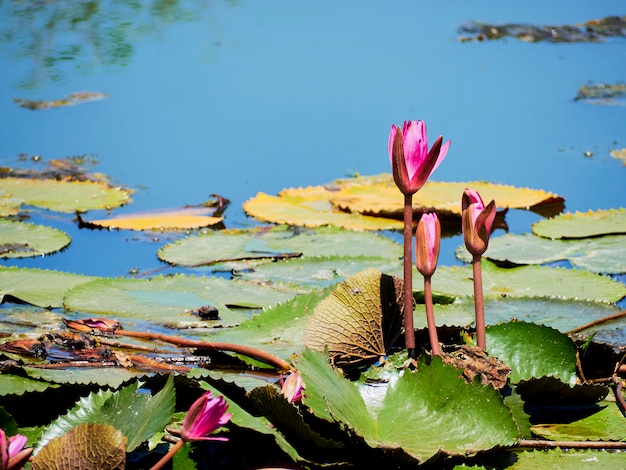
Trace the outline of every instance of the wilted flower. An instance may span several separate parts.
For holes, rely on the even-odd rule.
[[[186,442],[201,440],[220,440],[224,441],[229,439],[223,437],[210,437],[209,434],[223,426],[230,420],[232,414],[226,413],[228,406],[223,396],[213,398],[212,393],[208,391],[194,402],[190,408],[183,422],[181,433],[181,439]]]
[[[118,330],[122,329],[122,325],[117,320],[96,318],[89,318],[87,319],[71,320],[63,319],[64,324],[68,327],[74,329],[85,332],[90,332],[94,330],[98,330],[104,333],[113,333]]]
[[[17,434],[9,438],[1,428],[0,431],[0,470],[12,470],[21,468],[28,459],[33,449],[31,448],[24,449],[27,442],[27,437]]]
[[[297,403],[302,400],[304,386],[299,372],[296,371],[288,375],[288,377],[282,383],[281,393],[284,395],[288,402],[293,403]]]
[[[440,244],[440,238],[441,230],[439,221],[436,213],[428,213],[422,215],[416,230],[415,247],[415,260],[418,271],[424,276],[432,276],[436,268],[438,259]]]
[[[462,197],[462,229],[467,250],[474,256],[481,256],[487,249],[493,223],[496,213],[495,201],[493,200],[485,207],[482,199],[478,192],[470,189],[466,188]]]
[[[405,121],[402,128],[392,125],[388,143],[388,149],[395,183],[403,194],[414,194],[424,185],[431,174],[439,165],[447,153],[450,144],[450,140],[442,145],[442,136],[439,136],[429,151],[425,122],[419,121]]]

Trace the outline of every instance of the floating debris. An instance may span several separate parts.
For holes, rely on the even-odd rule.
[[[100,100],[108,97],[108,94],[97,92],[75,92],[61,99],[47,101],[43,100],[36,100],[14,99],[14,102],[18,103],[18,106],[32,110],[39,110],[69,106],[80,104],[92,101]]]
[[[459,38],[463,43],[475,39],[479,41],[488,40],[496,40],[508,37],[512,37],[527,42],[537,42],[544,41],[556,43],[593,42],[601,42],[610,37],[626,37],[626,16],[611,16],[597,20],[591,20],[581,24],[555,26],[551,25],[534,25],[511,23],[497,25],[493,24],[471,21],[461,26],[458,31],[464,35]]]
[[[597,84],[581,86],[574,101],[583,101],[594,104],[607,105],[622,105],[626,104],[626,84],[613,84],[599,83]]]
[[[621,160],[623,165],[626,166],[626,148],[622,148],[624,149],[615,149],[610,151],[610,156],[618,160]]]

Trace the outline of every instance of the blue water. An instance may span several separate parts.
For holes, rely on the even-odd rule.
[[[40,3],[0,1],[0,165],[12,165],[19,154],[41,155],[44,160],[84,154],[95,155],[100,163],[95,170],[108,174],[115,182],[136,189],[132,203],[114,213],[198,204],[214,192],[232,200],[225,223],[228,228],[255,225],[241,210],[242,203],[260,191],[273,194],[286,187],[322,184],[355,172],[365,175],[390,171],[386,145],[390,126],[411,118],[426,121],[432,141],[440,134],[453,142],[447,158],[432,177],[444,181],[484,180],[551,191],[565,197],[568,212],[626,206],[625,169],[608,151],[626,147],[626,106],[601,106],[573,101],[580,86],[591,83],[622,83],[626,76],[626,40],[619,38],[596,44],[526,43],[515,39],[460,42],[458,28],[467,21],[566,24],[626,13],[626,7],[622,1],[501,3],[496,1],[396,2],[281,2],[142,2],[137,10],[128,2],[100,2],[98,12],[79,21],[73,8],[85,8],[86,3]],[[6,264],[107,276],[127,275],[132,267],[147,272],[165,267],[156,257],[156,250],[175,236],[78,230],[68,217],[37,213],[33,219],[66,230],[74,240],[66,251],[46,258],[1,261]],[[20,108],[12,99],[57,99],[84,90],[110,93],[109,99],[65,108],[34,111]],[[528,232],[538,215],[514,210],[507,218],[512,232]],[[458,236],[443,241],[440,264],[455,264],[453,250],[463,242]],[[15,13],[30,8],[29,21]]]

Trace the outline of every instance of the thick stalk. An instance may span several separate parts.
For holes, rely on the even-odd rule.
[[[403,283],[404,291],[403,295],[404,315],[405,339],[405,344],[409,357],[414,357],[415,353],[415,340],[413,314],[412,268],[413,268],[412,250],[413,232],[413,219],[412,198],[412,194],[405,194],[404,207],[404,278]]]
[[[483,291],[481,267],[481,256],[474,255],[472,263],[473,273],[474,296],[475,306],[475,317],[477,340],[477,346],[482,349],[486,349],[486,335],[484,311],[484,304]]]
[[[427,323],[432,355],[436,356],[440,356],[441,352],[435,323],[432,297],[431,276],[424,277],[424,295]]]
[[[184,445],[184,441],[181,439],[177,442],[171,447],[167,454],[162,457],[150,470],[159,470],[164,467],[167,462],[172,459],[175,453]]]

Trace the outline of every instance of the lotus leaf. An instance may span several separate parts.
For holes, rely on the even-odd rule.
[[[613,234],[626,234],[626,208],[603,210],[585,212],[567,213],[561,214],[553,218],[541,220],[532,225],[532,229],[533,233],[542,237],[553,239],[562,238],[582,238]]]
[[[0,220],[0,257],[13,258],[41,256],[60,250],[68,245],[71,240],[67,234],[57,229],[35,224],[16,221]]]
[[[224,218],[207,215],[214,213],[213,209],[205,207],[183,207],[183,208],[172,210],[160,210],[154,211],[120,215],[105,219],[100,219],[84,222],[87,226],[99,228],[120,229],[141,231],[144,230],[180,230],[193,229],[212,226],[216,225],[222,222]]]
[[[1,178],[0,183],[0,198],[9,197],[22,200],[24,204],[66,213],[82,212],[97,209],[108,209],[126,204],[130,201],[131,190],[110,186],[103,182],[81,181],[71,181],[47,179],[25,178]]]
[[[516,454],[516,462],[507,468],[507,470],[535,470],[539,469],[546,470],[577,470],[583,469],[622,470],[624,462],[624,455],[620,452],[611,452],[592,450],[574,450],[570,449],[566,450],[556,449],[558,450],[547,450],[525,451]]]

